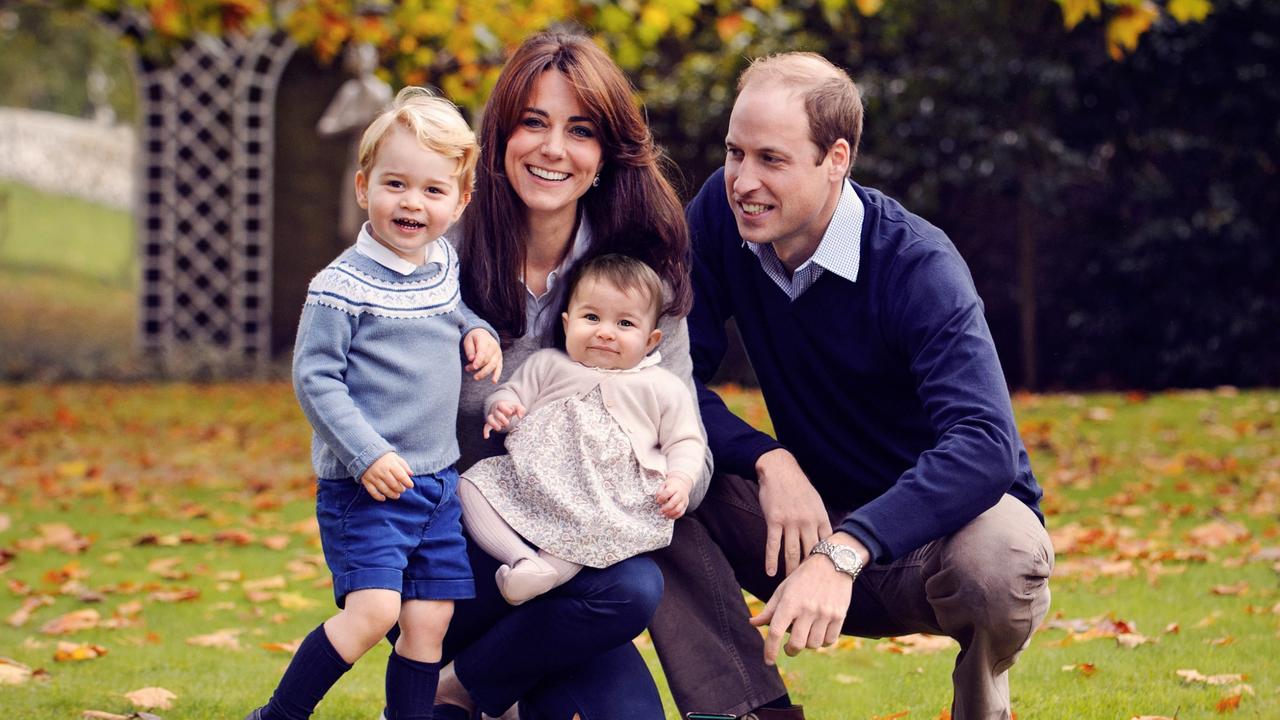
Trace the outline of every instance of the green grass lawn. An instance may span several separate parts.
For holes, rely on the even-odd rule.
[[[78,718],[85,709],[130,713],[124,693],[153,685],[179,696],[164,718],[237,718],[268,696],[289,656],[263,645],[297,640],[332,612],[332,599],[314,528],[307,429],[286,384],[0,386],[0,558],[0,654],[39,673],[21,684],[0,686],[5,718]],[[1059,553],[1051,616],[1011,674],[1018,718],[1219,718],[1219,704],[1241,695],[1235,718],[1275,718],[1280,704],[1280,591],[1277,586],[1280,538],[1280,391],[1221,391],[1153,395],[1023,396],[1014,399],[1019,420],[1046,492],[1045,507]],[[949,702],[951,650],[916,653],[890,641],[848,640],[837,649],[781,660],[790,688],[812,718],[937,718]],[[373,720],[381,703],[386,647],[378,647],[321,704],[317,718]],[[70,611],[97,610],[97,627],[58,636],[41,629]],[[729,405],[755,423],[768,423],[756,394],[730,389]],[[55,661],[59,642],[102,646],[107,655],[82,661]],[[1186,668],[1208,675],[1243,674],[1247,687],[1183,682],[1176,673]],[[1117,630],[1130,630],[1129,640],[1150,640],[1130,649],[1116,640]],[[23,623],[12,615],[26,603],[35,608]],[[641,648],[658,673],[652,650],[642,637]],[[0,663],[0,679],[17,667]]]
[[[133,245],[134,231],[132,217],[127,212],[78,199],[53,195],[11,182],[0,181],[0,267],[18,270],[50,271],[127,289],[136,286],[136,255]]]
[[[132,218],[128,213],[76,199],[49,195],[15,183],[0,182],[0,379],[128,376],[137,372],[135,344],[137,323],[136,266]]]

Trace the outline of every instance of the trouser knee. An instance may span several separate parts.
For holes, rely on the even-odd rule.
[[[584,600],[599,612],[609,614],[615,627],[624,626],[632,628],[637,635],[648,625],[656,610],[663,593],[663,576],[655,563],[647,557],[635,557],[624,561],[610,570],[607,582],[598,587]]]
[[[946,630],[979,638],[1000,655],[1012,656],[1021,649],[1048,610],[1049,600],[1048,579],[1052,569],[1052,549],[1044,529],[1026,507],[1006,495],[1005,500],[1018,506],[1009,507],[1004,502],[952,536],[941,541],[942,546],[926,570],[930,577],[926,587],[940,623]]]

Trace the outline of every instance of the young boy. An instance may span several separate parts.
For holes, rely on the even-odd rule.
[[[322,545],[341,611],[313,631],[302,643],[267,705],[250,713],[247,720],[306,719],[330,687],[398,622],[402,631],[386,666],[387,720],[431,717],[443,641],[455,600],[473,597],[474,588],[460,527],[455,420],[462,371],[459,343],[477,380],[501,375],[501,352],[492,328],[469,311],[459,297],[457,253],[441,235],[468,203],[479,149],[474,135],[451,103],[421,88],[401,90],[391,109],[374,120],[362,137],[355,183],[359,204],[370,216],[354,245],[311,280],[294,352],[293,381],[302,409],[314,430],[312,460],[318,478],[317,509]]]

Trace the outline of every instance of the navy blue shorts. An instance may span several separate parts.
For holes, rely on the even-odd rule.
[[[461,505],[457,497],[458,472],[451,466],[438,473],[412,476],[414,486],[397,499],[380,502],[373,499],[361,484],[350,478],[318,480],[316,503],[320,537],[325,558],[333,577],[333,589],[338,607],[343,607],[347,593],[367,589],[388,589],[400,592],[402,600],[446,600],[474,598],[474,583],[461,526]]]

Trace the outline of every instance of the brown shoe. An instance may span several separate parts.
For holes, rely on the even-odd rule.
[[[804,714],[802,706],[798,705],[792,705],[786,708],[759,708],[748,713],[741,718],[741,720],[804,720]]]

